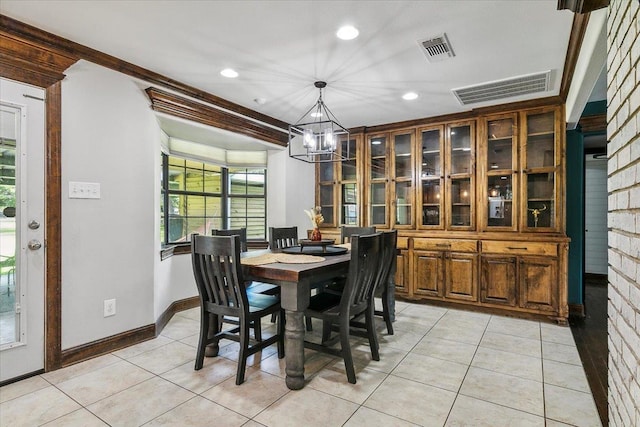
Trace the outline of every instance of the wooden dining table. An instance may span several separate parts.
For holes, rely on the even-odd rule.
[[[305,334],[304,311],[309,305],[311,289],[315,283],[319,283],[341,275],[347,275],[351,254],[348,252],[344,254],[325,256],[323,261],[311,263],[285,263],[279,262],[257,265],[247,265],[243,263],[242,269],[245,279],[274,284],[280,286],[281,305],[285,311],[286,319],[284,342],[285,346],[286,384],[289,389],[296,390],[304,388],[304,338]],[[259,256],[273,252],[268,250],[253,251],[242,254],[243,259]]]

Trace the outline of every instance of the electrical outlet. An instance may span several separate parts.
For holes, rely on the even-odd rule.
[[[104,304],[103,308],[104,312],[104,317],[114,316],[116,313],[116,299],[110,299],[108,300],[104,300]]]

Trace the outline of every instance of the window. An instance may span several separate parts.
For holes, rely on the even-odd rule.
[[[186,242],[192,233],[209,234],[213,228],[237,228],[246,227],[248,239],[265,240],[266,232],[266,170],[258,168],[227,168],[162,154],[162,163],[161,240],[163,244]]]

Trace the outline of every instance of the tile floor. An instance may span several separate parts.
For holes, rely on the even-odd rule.
[[[339,359],[308,350],[305,368],[308,385],[301,391],[289,391],[284,384],[284,362],[278,359],[274,346],[250,358],[245,385],[235,386],[237,344],[224,341],[218,358],[207,358],[201,371],[193,371],[199,312],[194,309],[175,314],[158,338],[78,364],[0,388],[0,426],[323,426],[567,426],[601,426],[600,420],[569,328],[549,324],[436,307],[397,302],[396,335],[388,336],[380,323],[381,361],[371,361],[365,341],[354,339],[357,385],[347,383],[343,364]],[[266,333],[274,327],[265,323]]]

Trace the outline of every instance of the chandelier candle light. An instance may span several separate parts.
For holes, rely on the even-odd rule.
[[[310,163],[335,162],[349,160],[349,131],[341,125],[325,104],[322,97],[322,89],[326,87],[326,82],[318,81],[313,84],[320,92],[317,102],[300,118],[296,124],[289,126],[289,153],[290,157]],[[340,140],[346,140],[346,149],[337,150]],[[309,121],[309,117],[316,119]]]

